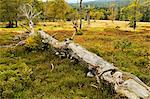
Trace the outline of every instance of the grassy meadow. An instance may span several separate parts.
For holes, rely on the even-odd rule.
[[[50,46],[41,44],[40,40],[34,39],[30,40],[28,45],[15,48],[4,48],[1,46],[11,45],[15,44],[21,40],[26,39],[22,35],[28,34],[24,32],[27,30],[21,27],[15,28],[6,28],[2,27],[6,24],[0,23],[0,68],[0,97],[5,98],[18,98],[27,99],[31,98],[40,99],[48,99],[46,98],[55,99],[96,99],[98,96],[99,90],[91,85],[96,85],[96,78],[90,78],[86,76],[87,69],[84,65],[72,63],[69,59],[62,59],[54,55],[52,51]],[[145,83],[150,86],[150,23],[146,22],[138,22],[136,31],[128,26],[129,21],[114,21],[114,22],[107,20],[97,20],[95,23],[92,19],[90,27],[85,20],[83,23],[82,35],[75,35],[74,42],[78,43],[90,51],[94,53],[103,58],[117,67],[124,71],[129,72],[139,77]],[[71,37],[74,32],[73,26],[71,22],[45,22],[45,23],[39,23],[35,26],[35,30],[42,29],[51,35],[56,34],[57,32],[56,38],[62,42],[65,38]],[[101,95],[107,99],[111,99],[108,97],[112,97],[115,99],[117,97],[113,91],[109,92],[111,88],[104,87]],[[54,66],[54,70],[51,69],[51,64],[55,65]],[[46,27],[42,25],[46,23]]]

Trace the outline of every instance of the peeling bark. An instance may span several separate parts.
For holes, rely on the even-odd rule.
[[[93,73],[96,78],[98,83],[100,82],[99,80],[101,79],[105,81],[114,85],[113,87],[117,94],[127,97],[130,99],[150,99],[150,87],[145,84],[137,77],[131,74],[124,72],[120,70],[112,64],[106,61],[102,58],[91,52],[90,52],[81,46],[69,40],[69,39],[63,42],[60,42],[51,36],[42,31],[38,31],[39,34],[43,40],[42,41],[51,45],[54,49],[57,55],[64,56],[68,57],[68,56],[72,59],[76,59],[79,61],[85,62],[86,63],[89,70],[94,70],[95,72]]]

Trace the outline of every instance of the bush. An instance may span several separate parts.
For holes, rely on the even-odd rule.
[[[95,47],[91,48],[89,48],[89,52],[90,51],[94,53],[99,56],[104,56],[104,53],[99,51],[100,50]]]
[[[83,31],[82,30],[78,30],[76,34],[77,35],[83,35]]]
[[[141,57],[135,60],[135,64],[136,66],[140,66],[146,68],[144,67],[149,67],[149,61],[148,57]]]
[[[129,27],[134,27],[134,21],[131,20],[129,23]]]
[[[132,42],[130,42],[130,41],[126,39],[122,39],[122,40],[115,41],[114,43],[114,47],[115,49],[119,49],[123,51],[126,49],[133,47],[132,46]]]
[[[41,38],[39,37],[41,36],[36,36],[32,37],[32,36],[26,39],[26,45],[25,46],[28,51],[33,51],[44,50],[49,48],[49,45],[45,43],[43,43]]]
[[[32,73],[33,73],[31,68],[29,67],[24,63],[20,63],[16,64],[7,66],[0,66],[0,87],[1,95],[0,97],[3,98],[13,98],[16,92],[20,92],[25,90],[25,88],[30,87],[31,83],[31,77]],[[16,96],[19,97],[21,96]]]

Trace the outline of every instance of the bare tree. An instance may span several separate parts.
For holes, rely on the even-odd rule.
[[[46,22],[48,10],[48,5],[49,1],[48,0],[44,1],[46,2],[44,14],[44,26],[46,26]]]
[[[80,27],[78,28],[82,29],[82,1],[84,0],[80,0]]]
[[[73,40],[74,37],[78,30],[78,24],[77,19],[74,19],[73,21],[72,19],[73,27],[75,30],[75,31],[72,36],[71,39]]]
[[[90,21],[91,13],[94,9],[95,8],[89,5],[88,6],[86,13],[86,18],[88,25],[89,27],[90,25]]]
[[[90,25],[90,10],[88,10],[87,13],[86,18],[87,16],[87,21],[89,27]]]
[[[113,0],[112,1],[110,5],[110,9],[111,15],[108,17],[111,19],[112,23],[114,22],[116,15],[115,8],[116,4],[115,6],[115,1]]]
[[[34,20],[36,16],[37,17],[40,13],[41,15],[41,12],[37,12],[36,9],[35,9],[29,4],[25,4],[20,6],[20,10],[22,14],[21,16],[25,16],[29,22],[30,32],[29,36],[30,35],[34,34],[35,30],[34,32],[34,27],[33,18]]]
[[[135,31],[136,27],[136,20],[137,20],[136,16],[137,6],[137,2],[139,1],[135,0],[134,13],[133,24],[133,28]]]

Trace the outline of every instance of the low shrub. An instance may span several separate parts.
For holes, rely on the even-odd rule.
[[[78,30],[76,34],[77,35],[83,35],[83,31],[82,30]]]
[[[114,44],[114,48],[117,49],[121,49],[119,50],[123,51],[127,49],[132,47],[132,42],[131,42],[127,39],[123,39],[121,40],[115,41]]]

